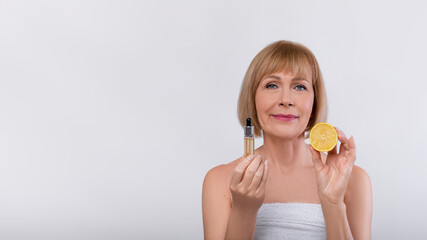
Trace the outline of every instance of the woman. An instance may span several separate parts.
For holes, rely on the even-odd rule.
[[[256,136],[263,136],[264,145],[256,149],[253,155],[239,158],[232,162],[215,167],[207,173],[204,180],[202,201],[205,239],[371,239],[372,206],[372,192],[370,178],[363,169],[354,165],[356,150],[354,138],[347,138],[345,134],[337,128],[340,144],[327,154],[317,152],[305,142],[309,131],[316,123],[326,121],[327,105],[323,79],[316,59],[310,50],[298,43],[287,41],[279,41],[271,44],[258,53],[249,66],[243,82],[238,103],[238,114],[241,125],[245,126],[246,118],[252,118]]]

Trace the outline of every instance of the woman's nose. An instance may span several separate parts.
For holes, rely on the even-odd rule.
[[[292,99],[292,98],[289,93],[283,93],[281,98],[280,101],[280,105],[289,106],[293,106],[294,104],[293,100]]]

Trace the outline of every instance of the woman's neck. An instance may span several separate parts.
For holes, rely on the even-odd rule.
[[[259,149],[262,156],[263,154],[263,159],[268,159],[270,164],[275,165],[281,169],[286,171],[295,168],[304,167],[308,167],[312,166],[311,153],[309,149],[307,144],[305,143],[304,134],[303,134],[298,137],[293,139],[281,139],[274,136],[264,135],[264,144]]]

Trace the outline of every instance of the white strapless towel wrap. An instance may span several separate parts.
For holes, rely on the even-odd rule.
[[[254,240],[264,240],[289,239],[296,240],[300,239],[305,240],[325,240],[327,239],[325,222],[321,206],[320,204],[308,203],[264,203],[258,211],[256,222]]]

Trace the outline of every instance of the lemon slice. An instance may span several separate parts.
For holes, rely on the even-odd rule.
[[[309,135],[310,145],[316,150],[320,152],[327,152],[333,149],[336,145],[338,141],[338,134],[334,127],[331,124],[324,122],[320,123],[317,123],[311,130]]]

